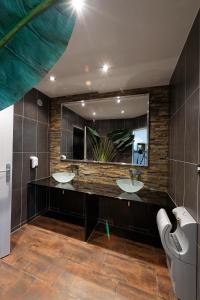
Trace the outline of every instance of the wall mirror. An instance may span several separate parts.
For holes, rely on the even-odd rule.
[[[61,141],[61,156],[62,160],[69,160],[125,164],[147,166],[149,155],[148,149],[149,133],[149,94],[143,94],[141,95],[132,95],[90,100],[84,100],[62,104]]]

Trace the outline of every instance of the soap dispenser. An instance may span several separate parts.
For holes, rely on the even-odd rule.
[[[33,168],[33,169],[37,167],[38,167],[38,157],[34,156],[31,156],[30,159],[31,164],[31,168]]]

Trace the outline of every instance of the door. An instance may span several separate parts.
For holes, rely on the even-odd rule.
[[[10,242],[11,220],[11,208],[12,186],[12,166],[13,132],[13,106],[8,108],[0,111],[0,258],[4,257],[10,253]]]

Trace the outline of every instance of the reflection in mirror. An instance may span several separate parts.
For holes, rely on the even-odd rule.
[[[124,163],[133,165],[148,166],[148,146],[149,126],[148,122],[149,94],[144,95],[132,95],[83,101],[69,102],[62,105],[62,117],[61,140],[61,154],[68,160],[91,161],[113,163]]]

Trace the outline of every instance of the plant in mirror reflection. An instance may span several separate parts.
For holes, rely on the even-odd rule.
[[[134,135],[132,130],[128,129],[119,129],[107,134],[109,135],[108,136],[112,141],[117,150],[117,151],[122,152],[126,152],[124,151],[129,150],[131,149],[134,142]]]
[[[98,132],[94,129],[89,127],[87,127],[87,130],[91,144],[93,155],[94,160],[98,161],[102,161],[106,162],[109,161],[113,161],[117,153],[117,152],[113,143],[108,137],[104,136],[100,136]]]
[[[107,137],[100,137],[99,141],[98,143],[93,145],[93,151],[94,159],[97,161],[105,161],[105,162],[109,161],[113,161],[117,153],[117,152],[114,145],[111,140]]]
[[[124,152],[131,149],[134,141],[134,136],[131,130],[126,129],[122,129],[116,130],[110,133],[109,132],[107,136],[100,136],[98,132],[93,128],[87,126],[87,130],[88,134],[91,144],[93,155],[94,160],[99,161],[113,161],[116,156],[118,152]]]
[[[87,127],[87,132],[89,133],[89,137],[92,144],[98,144],[99,140],[100,140],[100,136],[98,132],[94,129],[90,127]]]

